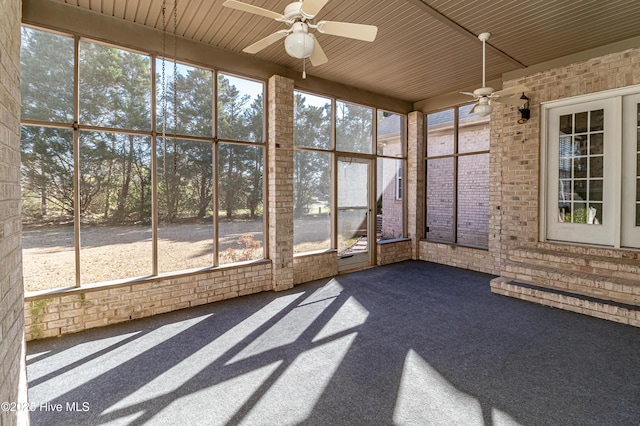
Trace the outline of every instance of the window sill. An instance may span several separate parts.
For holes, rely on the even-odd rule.
[[[25,292],[24,299],[27,302],[55,297],[66,296],[116,288],[157,281],[162,280],[166,280],[201,274],[211,272],[221,271],[251,265],[259,265],[272,263],[270,259],[261,259],[221,265],[217,267],[210,267],[188,270],[172,273],[165,273],[157,275],[151,275],[127,279],[86,284],[79,287],[66,287],[42,290],[29,292]]]

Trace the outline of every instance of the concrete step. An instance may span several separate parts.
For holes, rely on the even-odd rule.
[[[533,247],[535,248],[517,248],[509,251],[509,259],[513,262],[544,266],[557,265],[564,270],[568,270],[596,275],[640,281],[640,260],[637,252],[616,251],[605,249],[584,248],[576,252],[562,251],[557,248]]]
[[[634,279],[622,278],[608,274],[597,274],[568,269],[564,269],[565,264],[557,264],[553,266],[545,266],[534,263],[529,263],[509,261],[504,263],[502,276],[510,280],[585,296],[631,305],[640,306],[640,280],[637,275]]]
[[[504,277],[497,277],[490,282],[492,292],[498,294],[565,310],[634,326],[640,328],[640,308],[637,306],[620,303],[614,301],[591,297],[560,290],[548,288],[512,281]]]

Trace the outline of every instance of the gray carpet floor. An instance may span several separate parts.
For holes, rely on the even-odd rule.
[[[221,425],[225,424],[270,425],[640,425],[640,329],[491,294],[488,275],[419,261],[409,261],[301,285],[285,292],[269,292],[56,338],[28,343],[27,362],[32,425]]]

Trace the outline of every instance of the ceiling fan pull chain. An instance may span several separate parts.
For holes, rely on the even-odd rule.
[[[303,58],[303,69],[302,78],[305,79],[306,79],[306,58]]]
[[[162,168],[163,178],[166,174],[166,114],[167,110],[166,91],[166,74],[165,70],[166,54],[166,0],[163,0],[162,5],[162,26],[163,30],[162,45],[162,72],[161,76],[162,96],[162,135],[163,145]]]
[[[174,74],[173,78],[174,94],[174,133],[173,140],[174,162],[174,176],[177,172],[177,139],[176,141],[177,127],[177,102],[178,98],[177,91],[177,28],[177,12],[178,0],[174,0],[174,12],[173,16],[174,24]]]

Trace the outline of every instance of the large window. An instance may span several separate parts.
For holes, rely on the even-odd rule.
[[[357,196],[365,196],[364,206],[370,205],[366,195],[369,190],[376,192],[376,212],[375,221],[376,241],[405,237],[404,174],[406,159],[406,116],[303,92],[295,91],[294,99],[294,253],[298,254],[332,248],[332,225],[331,206],[336,202],[340,205],[341,200],[332,200],[332,189],[337,183],[332,180],[332,168],[338,173],[345,173],[344,164],[352,165],[357,158],[376,163],[374,179],[371,187]],[[340,156],[349,157],[353,154],[357,155],[353,159],[343,161],[343,167],[335,169]],[[357,224],[357,229],[367,229],[366,222]],[[360,177],[369,182],[368,172]],[[340,236],[336,236],[336,244],[339,244]],[[356,238],[350,244],[358,243]],[[335,220],[340,221],[336,215]]]
[[[489,148],[490,138],[489,117],[479,117],[469,113],[472,104],[427,115],[426,198],[426,234],[429,241],[440,242],[484,248],[488,247],[489,197]]]
[[[78,44],[79,80],[74,80],[74,37],[23,27],[21,56],[23,232],[25,287],[29,291],[151,276],[254,259],[263,257],[264,83],[183,64],[179,64],[82,38]],[[155,84],[156,104],[151,104]]]
[[[294,99],[294,143],[295,147],[294,158],[294,253],[300,253],[331,249],[331,183],[332,155],[330,151],[331,147],[332,117],[332,104],[330,99],[296,91]]]

